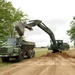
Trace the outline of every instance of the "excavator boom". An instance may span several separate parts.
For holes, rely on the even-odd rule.
[[[27,25],[33,27],[37,25],[39,27],[47,33],[50,37],[54,45],[56,45],[55,38],[53,32],[43,23],[41,22],[43,21],[37,20],[33,20],[29,21],[32,22]]]

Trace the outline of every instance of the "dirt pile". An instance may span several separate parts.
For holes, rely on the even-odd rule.
[[[65,53],[70,56],[70,57],[75,58],[75,49],[71,49],[73,50],[65,51],[63,52]]]
[[[43,55],[40,57],[47,57],[54,58],[58,56],[56,55],[59,55],[65,58],[75,58],[75,50],[73,49],[74,50],[62,51],[62,53],[58,52],[54,53],[47,53],[47,55]]]
[[[56,55],[59,55],[65,58],[71,58],[69,57],[71,56],[66,53],[62,53],[56,52],[58,53],[47,53],[47,55],[43,55],[40,57],[47,57],[54,58],[58,56]]]

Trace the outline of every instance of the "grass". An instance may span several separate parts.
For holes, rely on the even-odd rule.
[[[39,57],[43,55],[46,55],[48,51],[49,52],[52,52],[50,51],[46,48],[35,48],[35,57]]]
[[[7,65],[13,64],[9,62],[3,63],[0,57],[0,67],[9,66]]]
[[[46,55],[48,53],[46,52],[50,52],[52,51],[48,51],[47,48],[36,48],[34,49],[35,51],[35,58],[38,57],[43,56],[41,55]],[[0,59],[0,67],[8,66],[17,62],[10,62],[12,61],[4,63],[1,61],[1,57]],[[29,59],[26,58],[22,61],[27,61]]]

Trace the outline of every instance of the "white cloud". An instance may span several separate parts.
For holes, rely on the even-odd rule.
[[[66,18],[72,15],[75,15],[74,7],[75,3],[74,5],[75,1],[73,0],[17,0],[19,1],[15,0],[9,0],[7,1],[12,1],[13,5],[17,8],[19,8],[19,7],[25,12],[30,16],[28,17],[31,17],[32,19],[32,17],[36,19],[43,19],[41,20],[45,19],[44,20],[55,18]]]

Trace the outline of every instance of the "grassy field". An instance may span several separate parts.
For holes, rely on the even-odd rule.
[[[52,52],[46,48],[35,48],[35,57],[39,57],[43,55],[46,55],[48,51],[49,52]]]
[[[1,57],[0,59],[0,67],[8,66],[9,65],[14,63],[8,62],[4,63],[1,61]]]
[[[50,52],[46,49],[48,48],[37,48],[33,49],[35,50],[35,58],[38,57],[43,56],[41,55],[46,55],[48,53],[46,52]],[[15,62],[10,61],[8,62],[4,63],[1,61],[1,57],[0,60],[0,67],[12,65],[11,64],[17,63]],[[26,58],[22,61],[27,61],[29,59]]]

